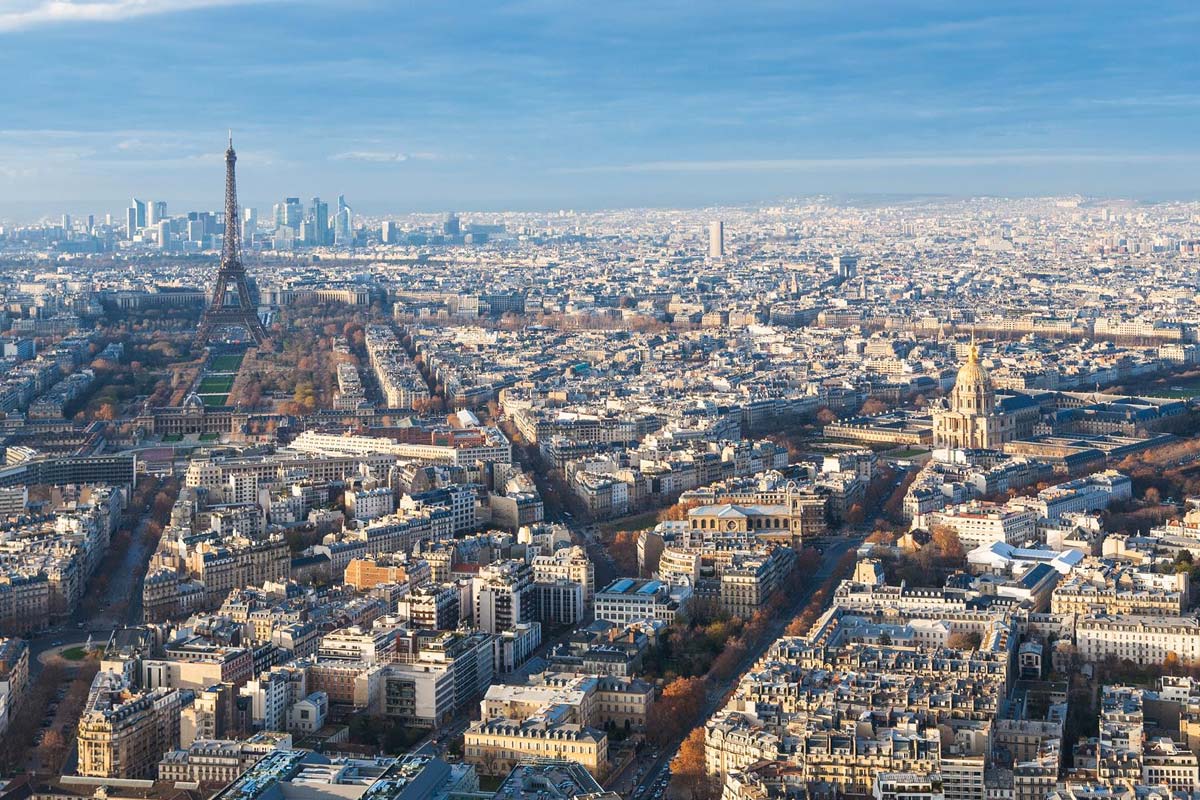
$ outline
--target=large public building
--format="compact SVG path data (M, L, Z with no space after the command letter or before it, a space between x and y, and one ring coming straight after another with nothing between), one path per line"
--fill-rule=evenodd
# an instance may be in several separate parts
M952 449L1000 449L1005 443L1029 436L1039 415L1037 403L1033 399L1023 395L1006 396L997 401L995 388L987 369L981 362L977 345L972 342L966 362L959 371L949 399L949 408L934 412L934 446Z

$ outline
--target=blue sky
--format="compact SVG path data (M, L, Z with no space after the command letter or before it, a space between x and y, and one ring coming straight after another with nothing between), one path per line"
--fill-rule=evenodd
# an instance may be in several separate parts
M456 209L538 209L754 203L813 193L1088 194L1143 197L1193 197L1200 185L1200 61L1195 44L1200 8L1195 2L962 2L648 1L422 2L403 0L0 0L0 186L0 214L119 211L132 196L167 199L174 211L218 205L225 128L234 127L244 204L265 205L284 195L335 197L340 191L363 212Z

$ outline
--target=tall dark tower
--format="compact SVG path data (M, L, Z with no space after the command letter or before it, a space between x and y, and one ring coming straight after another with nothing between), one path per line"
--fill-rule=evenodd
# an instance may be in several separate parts
M196 340L201 345L206 344L216 329L223 327L241 327L259 345L268 337L266 331L259 317L247 283L245 269L240 260L240 225L236 193L235 172L236 155L230 133L229 146L226 152L225 229L222 256L211 301L201 321Z

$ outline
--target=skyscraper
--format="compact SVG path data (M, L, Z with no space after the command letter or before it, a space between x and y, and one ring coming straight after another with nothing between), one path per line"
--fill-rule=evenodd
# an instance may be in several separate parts
M167 217L167 205L165 201L151 201L145 204L146 208L146 212L145 226L152 227L156 227L161 221Z
M449 236L456 237L461 234L461 223L459 217L453 212L448 212L442 225L443 234Z
M72 222L70 214L63 213L61 221L61 226L63 230L69 233L72 227Z
M243 218L241 232L241 239L244 245L252 245L258 228L257 219L257 211L253 208L245 208L241 210Z
M343 246L350 244L352 237L352 211L346 202L344 195L338 195L338 210L334 222L334 245Z
M131 207L127 209L127 220L126 224L127 230L127 238L132 239L134 238L138 231L137 216L137 211L136 207Z
M132 206L136 213L135 221L136 231L146 227L147 222L146 217L147 210L146 203L133 197Z
M300 225L303 220L303 206L299 197L289 197L285 199L284 210L284 224L295 231L299 231Z
M725 254L725 245L723 221L718 220L710 223L709 228L708 239L709 257L715 259L723 258Z
M187 226L187 235L188 241L199 243L203 241L205 236L205 225L203 221L198 219L189 219Z
M274 204L275 228L289 227L298 232L304 216L304 210L299 197L286 197L283 202Z
M390 244L397 243L399 234L399 227L396 222L388 220L383 222L382 227L382 242Z
M327 244L329 235L329 211L328 204L322 201L318 197L312 197L311 218L313 223L312 240L308 243L319 246Z
M338 212L334 228L334 236L335 244L343 246L348 245L351 241L352 237L351 228L351 213L348 207Z

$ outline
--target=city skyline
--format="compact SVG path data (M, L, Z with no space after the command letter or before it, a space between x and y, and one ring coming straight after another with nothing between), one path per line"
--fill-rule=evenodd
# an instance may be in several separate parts
M432 2L418 0L0 0L0 67L8 67L0 132L0 488L0 800L1200 800L1200 156L1194 2L725 0Z
M26 77L9 85L8 119L0 135L0 174L9 188L0 217L22 222L67 211L118 212L131 195L169 198L174 208L218 208L221 190L207 176L219 160L226 127L234 126L245 168L245 205L264 208L281 196L346 193L365 215L424 211L742 205L815 194L1092 195L1157 199L1195 196L1200 160L1190 141L1199 113L1187 32L1198 14L1185 3L1158 2L1151 13L1114 4L1007 5L910 3L899 18L879 3L841 10L819 4L681 4L580 6L529 2L463 9L358 2L336 6L219 0L66 2L27 1L0 9L1 62Z

